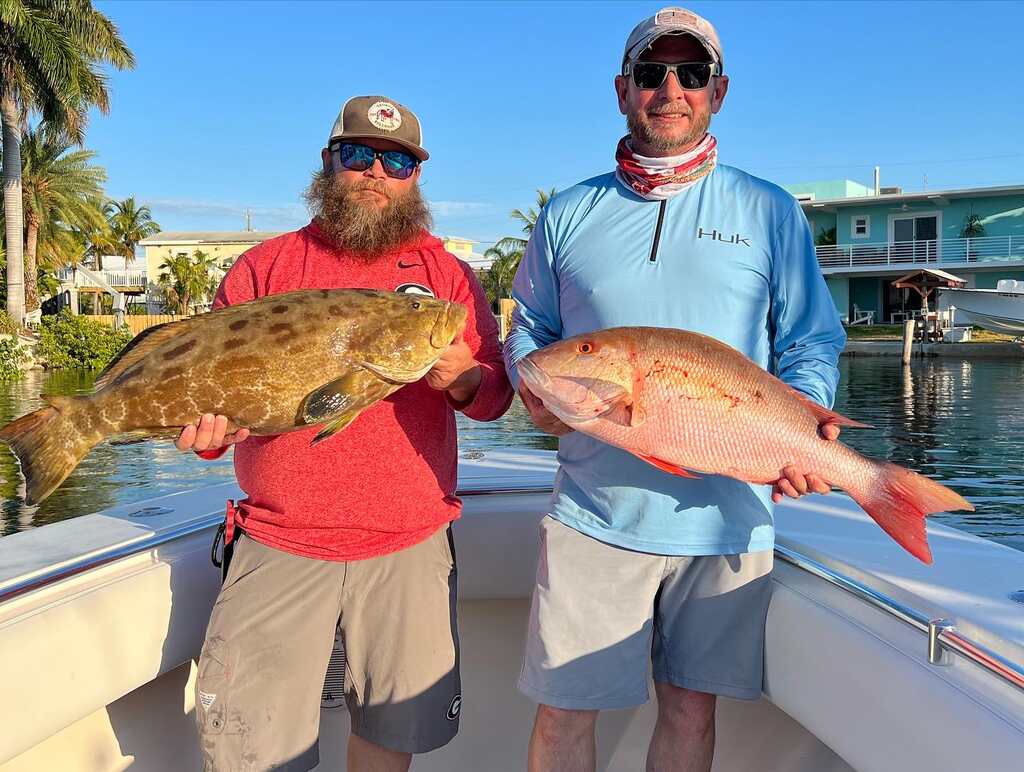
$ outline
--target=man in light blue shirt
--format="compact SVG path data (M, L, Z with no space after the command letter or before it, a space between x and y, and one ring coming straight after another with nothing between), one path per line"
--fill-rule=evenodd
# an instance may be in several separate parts
M515 364L531 351L565 337L616 326L645 325L693 330L723 340L817 402L830 407L838 379L837 361L846 339L819 268L809 228L796 201L777 186L717 162L717 141L708 132L711 116L721 108L728 88L720 40L710 22L684 9L666 8L639 24L629 36L615 90L630 131L616 149L617 170L583 182L555 196L541 213L514 283L514 327L504 347L510 376L518 387ZM648 700L647 672L652 660L659 714L647 761L647 770L710 770L714 746L715 695L755 700L761 693L764 630L774 538L772 505L783 497L829 491L824 481L788 466L773 489L713 475L688 480L662 471L621 450L567 429L523 386L520 393L538 427L560 436L558 476L550 514L541 524L541 554L520 689L540 703L530 747L530 772L584 772L595 769L594 731L598 710L633 706ZM838 436L838 426L826 425L821 432L830 440Z

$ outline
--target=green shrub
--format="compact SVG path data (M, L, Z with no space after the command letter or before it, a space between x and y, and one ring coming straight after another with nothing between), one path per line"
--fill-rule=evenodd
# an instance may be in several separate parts
M0 381L18 380L23 374L20 364L26 360L28 356L24 349L19 345L16 338L5 338L0 340Z
M12 335L13 336L17 335L19 328L10 315L5 311L0 311L0 334Z
M89 320L86 316L75 316L65 309L56 315L43 317L39 350L50 369L79 369L96 370L105 367L131 339L131 333L126 327L117 332L107 325Z

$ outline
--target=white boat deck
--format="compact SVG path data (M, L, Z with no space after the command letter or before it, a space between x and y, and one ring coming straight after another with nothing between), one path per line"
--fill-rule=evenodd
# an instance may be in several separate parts
M226 499L240 495L234 484L222 484L113 509L0 539L0 681L6 688L0 711L0 771L125 769L166 770L197 768L189 676L219 582L209 561L210 543ZM721 702L717 772L762 769L795 772L862 770L1010 769L1005 764L1024 750L1024 690L960 655L947 655L948 665L928 663L926 635L882 607L780 558L767 628L765 698L755 703ZM419 772L453 769L522 770L533 705L514 690L536 561L537 522L546 512L555 465L552 452L522 451L478 454L459 463L465 515L457 524L464 687L463 727L457 742L416 762ZM778 507L778 550L863 585L868 592L913 610L925 619L942 618L1017 669L1024 661L1024 607L1009 596L1024 587L1024 554L944 526L929 527L936 564L926 567L902 551L844 495L832 494ZM601 769L631 772L641 764L654 714L649 706L602 717ZM347 721L343 709L323 712L322 769L339 769Z

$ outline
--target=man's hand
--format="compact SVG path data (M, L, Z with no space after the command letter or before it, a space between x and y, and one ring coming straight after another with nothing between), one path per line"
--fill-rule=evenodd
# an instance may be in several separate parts
M468 345L461 339L449 345L449 346L432 368L424 377L425 382L434 389L447 391L457 403L468 403L473 399L482 379L479 363L475 360Z
M570 433L574 430L565 424L547 409L539 398L532 393L525 384L521 382L519 390L520 397L528 411L534 424L541 430L549 434L560 436Z
M781 502L786 495L796 500L809 492L824 494L830 493L831 488L829 484L816 475L810 474L805 475L801 469L795 465L788 465L783 470L783 476L773 485L772 498L773 502L777 504ZM824 423L819 428L819 432L824 439L834 442L839 436L841 427L832 423Z
M179 451L204 451L214 449L244 441L250 434L249 429L231 426L228 418L222 415L204 414L196 424L190 424L185 426L174 444Z

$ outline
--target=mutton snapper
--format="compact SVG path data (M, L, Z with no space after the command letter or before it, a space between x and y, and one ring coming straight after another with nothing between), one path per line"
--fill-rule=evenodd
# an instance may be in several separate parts
M923 518L933 512L975 508L960 495L932 480L894 464L865 457L840 442L821 438L818 426L831 421L841 426L870 428L816 404L731 347L705 335L680 330L645 327L620 327L572 337L530 353L517 364L520 377L551 413L573 429L626 450L667 472L693 478L695 472L729 476L749 483L770 484L783 477L783 467L793 464L844 490L900 545L927 564L932 561Z
M94 445L114 435L173 436L204 413L223 414L237 427L247 427L254 435L272 435L322 425L315 443L343 429L367 407L427 373L466 324L466 307L425 296L356 289L300 290L273 295L149 329L137 336L96 380L94 393L81 397L45 396L49 406L19 418L0 430L0 437L16 454L27 483L26 503L39 503L63 481Z

